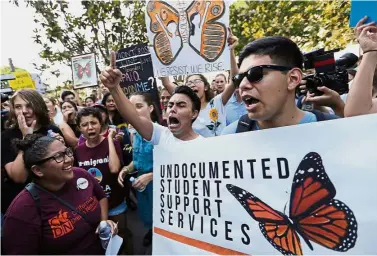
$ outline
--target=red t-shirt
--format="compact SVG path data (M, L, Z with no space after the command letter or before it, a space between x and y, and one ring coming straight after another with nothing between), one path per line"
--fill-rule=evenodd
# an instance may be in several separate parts
M25 189L15 198L5 214L2 243L5 254L15 254L19 255L30 254L67 254L71 255L90 254L104 254L98 235L95 232L95 225L98 225L101 219L101 209L99 203L101 199L105 198L105 194L95 179L84 170L79 168L73 167L74 177L64 185L62 189L53 193L82 212L92 224L90 224L79 215L45 192L38 190L40 201L41 216L39 215L34 201L29 192ZM81 181L81 189L78 188Z
M111 173L109 166L109 145L108 138L105 138L100 144L95 147L91 148L84 143L78 146L75 151L75 166L82 168L86 170L95 177L102 187L106 195L109 200L109 210L119 205L124 201L125 195L124 189L118 184L118 173ZM118 141L114 141L114 145L118 156L122 167L123 162L122 151L120 145Z

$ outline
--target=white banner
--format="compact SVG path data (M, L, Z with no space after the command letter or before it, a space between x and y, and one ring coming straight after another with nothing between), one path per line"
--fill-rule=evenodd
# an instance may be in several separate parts
M154 191L153 220L154 224L153 253L169 255L184 254L282 254L375 254L377 250L374 231L377 230L377 134L377 115L367 115L358 117L286 127L204 139L165 147L157 146L154 152Z
M229 4L223 0L207 1L192 1L187 0L169 1L148 0L146 10L146 22L149 41L152 46L151 49L154 72L155 77L161 77L183 75L198 73L203 73L216 72L230 69L229 50L227 43L229 20Z

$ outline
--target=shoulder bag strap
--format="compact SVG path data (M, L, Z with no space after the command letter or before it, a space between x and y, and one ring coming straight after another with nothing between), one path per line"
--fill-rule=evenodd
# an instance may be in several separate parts
M69 208L73 211L80 215L80 216L92 226L94 226L94 223L93 223L87 219L87 218L83 213L67 202L60 198L54 194L45 189L38 185L34 183L33 183L36 188L50 195L55 199L57 200L64 205Z

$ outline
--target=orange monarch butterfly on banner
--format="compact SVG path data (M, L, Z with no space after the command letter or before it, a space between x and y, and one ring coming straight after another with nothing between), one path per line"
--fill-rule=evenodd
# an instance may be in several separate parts
M355 246L357 237L357 221L351 209L341 201L334 198L336 194L336 189L326 173L320 155L312 151L303 158L293 178L289 208L289 217L282 213L274 209L252 194L236 186L229 184L226 185L227 189L238 201L255 221L259 222L259 227L263 235L273 247L285 255L303 255L299 234L302 237L310 249L314 250L311 241L332 250L343 252L347 251Z

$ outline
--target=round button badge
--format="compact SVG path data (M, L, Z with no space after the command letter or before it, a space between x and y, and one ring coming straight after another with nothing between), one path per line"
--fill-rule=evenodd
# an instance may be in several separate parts
M88 187L88 180L84 178L79 178L77 181L77 188L80 189L84 190L85 189Z

